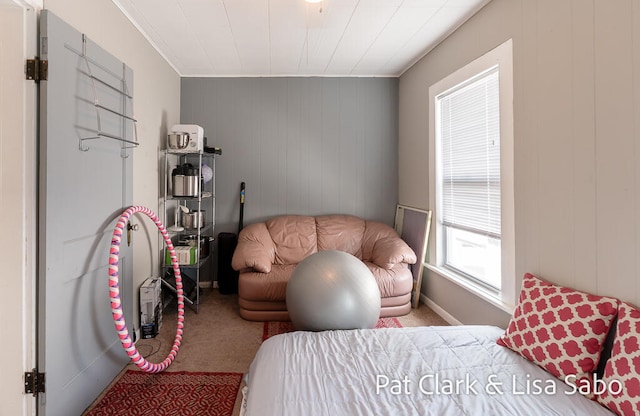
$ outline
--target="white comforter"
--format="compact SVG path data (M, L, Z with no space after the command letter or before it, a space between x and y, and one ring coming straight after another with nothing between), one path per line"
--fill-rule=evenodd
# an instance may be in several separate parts
M555 378L540 368L494 342L504 330L488 326L455 326L443 327L396 328L368 330L288 333L270 338L261 346L250 368L247 380L246 416L291 415L299 416L374 415L484 415L612 415L608 410L580 395L575 388Z

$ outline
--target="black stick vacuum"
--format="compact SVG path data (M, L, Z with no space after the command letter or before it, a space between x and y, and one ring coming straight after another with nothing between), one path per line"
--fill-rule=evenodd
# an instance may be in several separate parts
M245 201L245 182L241 182L240 189L240 204L239 219L238 236L243 227L244 205Z

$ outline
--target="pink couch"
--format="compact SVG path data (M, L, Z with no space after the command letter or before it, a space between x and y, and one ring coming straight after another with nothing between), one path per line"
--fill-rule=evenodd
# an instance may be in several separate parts
M287 283L295 266L306 257L318 251L327 250L340 250L351 254L362 260L373 273L381 293L381 317L405 315L410 312L413 281L409 265L415 263L417 259L412 249L400 238L393 228L380 222L364 220L357 217L345 215L330 215L314 217L289 215L272 218L266 222L253 224L244 228L239 235L238 244L232 259L232 267L239 272L239 283L238 287L240 314L244 319L256 321L279 320L289 320L285 299Z

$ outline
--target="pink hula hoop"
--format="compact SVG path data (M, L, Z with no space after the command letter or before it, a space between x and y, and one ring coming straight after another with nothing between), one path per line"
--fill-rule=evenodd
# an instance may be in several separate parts
M181 344L184 324L184 295L180 270L173 245L163 224L154 212L144 206L131 206L121 214L113 233L109 257L109 288L111 307L115 327L123 347L134 364L144 371L150 373L162 372L171 364L177 354ZM125 321L120 299L118 266L120 244L123 232L130 217L137 212L144 213L155 223L162 235L169 251L176 281L178 311L177 328L173 347L165 360L160 363L151 363L141 356L131 339Z

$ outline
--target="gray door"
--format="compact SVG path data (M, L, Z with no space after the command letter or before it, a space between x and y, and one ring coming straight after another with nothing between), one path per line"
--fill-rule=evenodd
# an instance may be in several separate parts
M80 415L128 362L115 331L111 315L108 287L108 258L111 236L116 220L124 209L131 205L133 148L113 137L132 139L134 130L132 121L115 113L132 114L133 73L128 67L51 13L43 10L40 20L40 58L48 60L48 80L40 83L39 225L38 300L38 368L46 374L46 393L39 396L38 411L40 416ZM132 251L125 240L120 250L120 288L127 321L132 323Z

